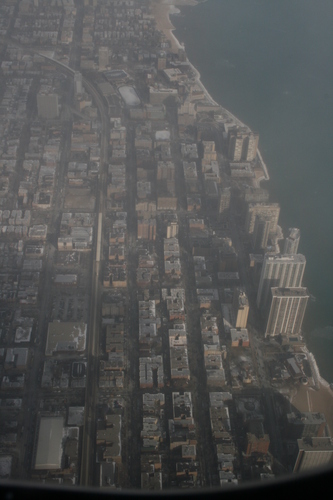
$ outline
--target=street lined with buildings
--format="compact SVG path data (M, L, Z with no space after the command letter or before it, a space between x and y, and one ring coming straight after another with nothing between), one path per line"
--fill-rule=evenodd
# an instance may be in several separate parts
M310 294L302 282L307 258L298 253L299 230L291 227L285 238L279 223L280 207L259 184L269 177L258 150L259 136L214 102L204 89L182 46L176 50L164 32L157 29L149 0L118 1L72 0L6 0L0 8L1 65L0 108L0 252L0 376L1 384L0 477L26 479L40 483L152 490L222 486L267 478L305 469L319 450L322 465L333 458L329 414L318 409L309 398L307 412L293 405L295 394L319 388L318 377L302 336L302 322Z

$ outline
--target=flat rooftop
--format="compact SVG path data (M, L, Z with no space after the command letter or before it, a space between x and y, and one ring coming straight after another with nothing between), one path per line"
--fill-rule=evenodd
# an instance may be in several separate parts
M64 352L73 352L77 351L81 352L85 350L86 344L87 325L82 322L63 322L55 321L49 324L45 353L47 356L51 356L57 353Z
M36 456L34 468L36 470L44 470L46 469L51 470L60 469L61 465L62 451L63 451L62 444L64 424L64 418L60 416L56 417L41 417L38 432L38 439Z

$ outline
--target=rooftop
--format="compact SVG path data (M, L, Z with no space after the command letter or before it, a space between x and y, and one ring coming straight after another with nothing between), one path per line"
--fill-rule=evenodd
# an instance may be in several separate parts
M84 351L86 346L87 325L82 322L65 322L53 321L55 322L49 323L45 353L48 357L58 352L65 352Z
M62 442L64 426L64 421L63 417L60 416L56 417L41 417L39 425L37 449L34 469L39 470L47 469L52 470L61 468L61 461L63 448L62 447Z

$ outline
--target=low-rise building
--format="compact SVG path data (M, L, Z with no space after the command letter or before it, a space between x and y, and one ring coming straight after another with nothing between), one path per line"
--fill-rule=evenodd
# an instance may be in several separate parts
M74 354L85 352L86 346L87 324L80 322L64 322L54 321L48 325L47 339L45 353L47 356L51 356L59 354Z

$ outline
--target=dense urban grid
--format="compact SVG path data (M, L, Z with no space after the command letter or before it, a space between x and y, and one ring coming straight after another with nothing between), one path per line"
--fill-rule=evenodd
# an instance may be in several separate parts
M258 148L259 136L211 99L181 46L176 46L157 24L155 0L4 0L0 7L0 277L0 477L55 484L155 490L222 486L287 474L332 461L331 421L308 396L320 390L320 376L302 337L302 322L310 295L302 280L307 259L298 252L300 229L290 228L284 235L279 223L280 207L259 184L269 178Z

